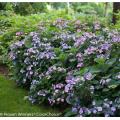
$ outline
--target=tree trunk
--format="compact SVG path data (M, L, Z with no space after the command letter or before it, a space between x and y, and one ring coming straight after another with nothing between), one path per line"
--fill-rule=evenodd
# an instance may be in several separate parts
M120 10L120 2L114 2L113 5L113 19L112 20L113 24L116 24L117 19L116 12L117 14Z
M67 14L69 14L70 7L70 3L68 1L67 3Z
M104 16L106 17L107 15L108 3L109 2L105 2L105 12Z

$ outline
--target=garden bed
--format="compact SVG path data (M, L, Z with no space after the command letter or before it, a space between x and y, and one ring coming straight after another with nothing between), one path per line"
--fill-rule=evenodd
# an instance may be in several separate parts
M14 75L17 85L24 87L29 89L29 95L28 99L31 103L36 104L41 104L46 103L52 106L67 106L64 112L64 116L119 116L120 104L120 79L120 53L118 52L120 48L120 33L115 30L110 30L103 25L98 22L90 23L82 23L78 20L73 21L61 19L57 19L57 20L53 22L41 23L37 32L32 32L23 39L22 39L11 46L10 58L11 58L13 63L14 69Z
M5 65L0 65L0 74L2 74L6 76L7 76L9 72L9 68Z

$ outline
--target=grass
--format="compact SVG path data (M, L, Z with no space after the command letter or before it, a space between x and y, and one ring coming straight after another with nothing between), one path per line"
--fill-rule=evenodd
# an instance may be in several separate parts
M25 96L27 96L27 91L21 88L16 87L15 82L11 80L7 80L4 76L0 75L0 116L13 116L11 115L19 116L19 113L23 113L22 117L23 116L50 116L54 115L52 116L58 116L60 114L56 109L56 108L49 107L41 105L40 106L31 104L29 101L24 99ZM6 114L1 114L4 113Z

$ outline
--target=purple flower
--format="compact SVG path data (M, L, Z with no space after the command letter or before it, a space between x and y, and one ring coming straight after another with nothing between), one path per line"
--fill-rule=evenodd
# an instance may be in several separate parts
M97 112L97 110L95 109L93 109L93 113L96 114Z
M84 77L86 80L91 80L93 77L93 75L89 72L85 74Z
M96 47L92 46L88 48L84 51L85 53L85 54L89 55L95 53L97 49Z
M77 108L73 107L72 108L72 112L76 113L78 111Z
M116 108L115 107L111 107L111 111L115 112L116 110Z
M16 47L22 47L24 45L24 41L19 41L14 44Z
M79 113L82 114L83 113L83 109L81 108L80 107Z
M100 83L101 85L105 85L106 84L106 80L102 79L101 78Z
M61 102L64 102L64 99L61 99Z
M93 38L91 37L95 36L93 33L85 32L83 35L89 38Z
M12 52L10 52L9 55L10 59L15 60L16 58L16 54L15 54Z
M109 114L105 114L105 117L109 117L110 115Z
M40 96L46 97L45 96L47 95L47 91L45 90L40 90L40 92L39 90L37 94Z
M68 46L66 43L62 43L61 45L63 49L70 49L71 47L72 46Z
M80 25L82 23L80 22L82 21L79 20L75 21L76 26L77 25Z
M98 112L101 112L102 111L102 107L97 107Z
M110 108L109 107L111 106L107 103L104 103L104 107Z
M112 42L116 43L119 42L120 42L120 36L115 36L112 38Z
M65 92L67 93L71 90L72 90L73 85L69 84L68 83L65 87Z
M60 83L52 85L54 90L56 89L60 89L64 87L64 84Z
M100 49L103 51L103 50L107 50L105 51L110 50L108 49L112 46L110 44L106 43L104 44L102 44Z
M84 64L82 63L78 63L77 66L77 68L79 68L83 67Z
M82 36L80 38L76 40L74 46L78 47L79 46L83 44L84 44L85 40L86 42L86 37Z
M30 71L29 74L32 75L33 73L33 71Z
M81 53L77 53L76 57L78 58L82 58L82 54Z
M51 106L52 105L55 103L55 100L51 98L48 98L48 100Z
M26 51L29 53L34 53L36 52L32 49L34 48L30 48Z
M100 23L96 22L94 25L94 29L97 30L99 30L101 28Z

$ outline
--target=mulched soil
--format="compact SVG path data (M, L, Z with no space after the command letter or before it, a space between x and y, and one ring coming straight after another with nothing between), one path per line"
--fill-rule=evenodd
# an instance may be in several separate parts
M0 65L0 74L7 76L9 72L9 70L7 66L5 65Z

